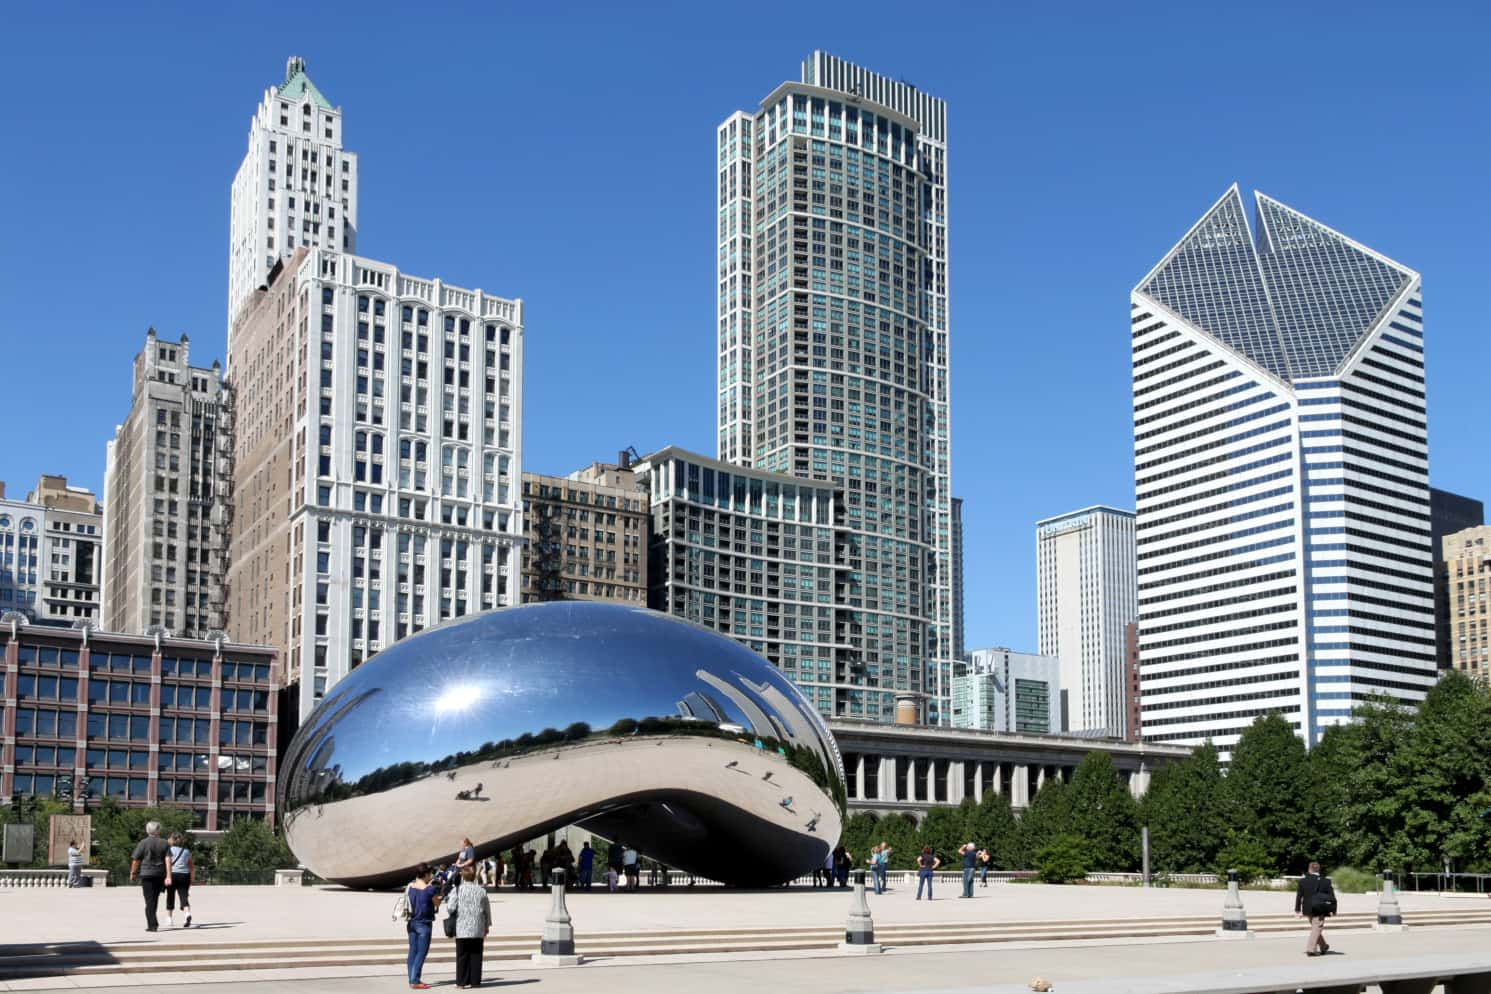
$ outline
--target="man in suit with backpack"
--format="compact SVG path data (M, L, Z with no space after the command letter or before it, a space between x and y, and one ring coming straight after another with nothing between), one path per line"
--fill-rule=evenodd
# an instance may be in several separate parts
M1337 912L1337 900L1329 877L1321 875L1319 862L1312 862L1308 866L1306 875L1301 878L1297 886L1295 905L1296 916L1309 917L1310 929L1305 952L1307 956L1318 956L1329 952L1330 947L1323 937L1323 929L1327 917Z

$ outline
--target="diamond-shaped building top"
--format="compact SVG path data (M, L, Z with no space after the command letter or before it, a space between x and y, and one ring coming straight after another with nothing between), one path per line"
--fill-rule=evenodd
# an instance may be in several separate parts
M1136 289L1228 347L1287 381L1334 375L1363 337L1380 323L1390 305L1418 275L1265 195L1257 192L1257 244L1249 234L1242 199L1235 183Z

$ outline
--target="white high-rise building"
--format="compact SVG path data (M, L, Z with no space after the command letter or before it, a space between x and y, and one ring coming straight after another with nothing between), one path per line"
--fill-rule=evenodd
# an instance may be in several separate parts
M954 539L950 483L947 268L947 112L946 103L912 86L816 51L802 63L801 81L779 84L755 110L732 114L717 131L718 450L721 460L775 473L834 483L844 494L843 525L853 532L849 569L863 578L863 589L843 596L856 618L835 636L796 660L829 695L817 701L828 714L890 721L899 697L919 697L928 723L947 724L952 666L956 658Z
M1437 679L1420 275L1260 193L1256 195L1256 243L1235 184L1134 289L1131 299L1142 725L1146 742L1196 743L1210 738L1225 754L1258 715L1282 713L1311 745L1329 724L1348 720L1353 707L1374 694L1416 702Z
M322 249L301 249L244 310L235 329L240 351L231 374L237 407L228 617L234 640L282 646L288 682L299 684L299 713L304 716L343 675L394 641L448 619L519 602L522 534L520 476L523 345L522 303L409 275L388 264Z
M1136 618L1134 513L1106 506L1095 506L1037 522L1038 636L1040 653L1060 658L1063 704L1063 730L1099 733L1114 737L1124 737L1127 719L1124 702L1126 656L1124 627Z
M288 59L284 83L267 89L249 128L247 151L233 182L231 197L228 319L228 364L231 369L233 353L232 327L240 312L280 259L289 257L298 247L320 247L355 253L357 228L357 155L342 148L342 114L308 78L303 58Z

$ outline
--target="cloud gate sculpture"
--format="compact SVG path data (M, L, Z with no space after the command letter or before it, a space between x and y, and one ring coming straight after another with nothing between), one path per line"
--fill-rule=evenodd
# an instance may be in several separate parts
M352 887L384 887L406 882L418 862L452 858L462 836L469 836L482 857L572 823L606 839L621 841L671 867L737 886L777 885L821 865L840 833L846 805L841 760L833 737L814 707L766 660L725 636L650 610L603 603L559 602L495 610L446 623L395 644L342 679L303 723L285 754L279 789L287 842L313 873Z

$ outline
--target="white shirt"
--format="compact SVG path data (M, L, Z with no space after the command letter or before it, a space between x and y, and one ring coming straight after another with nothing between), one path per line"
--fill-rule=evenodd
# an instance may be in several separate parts
M638 860L638 854L636 850L629 848L623 852L623 866L635 865Z

